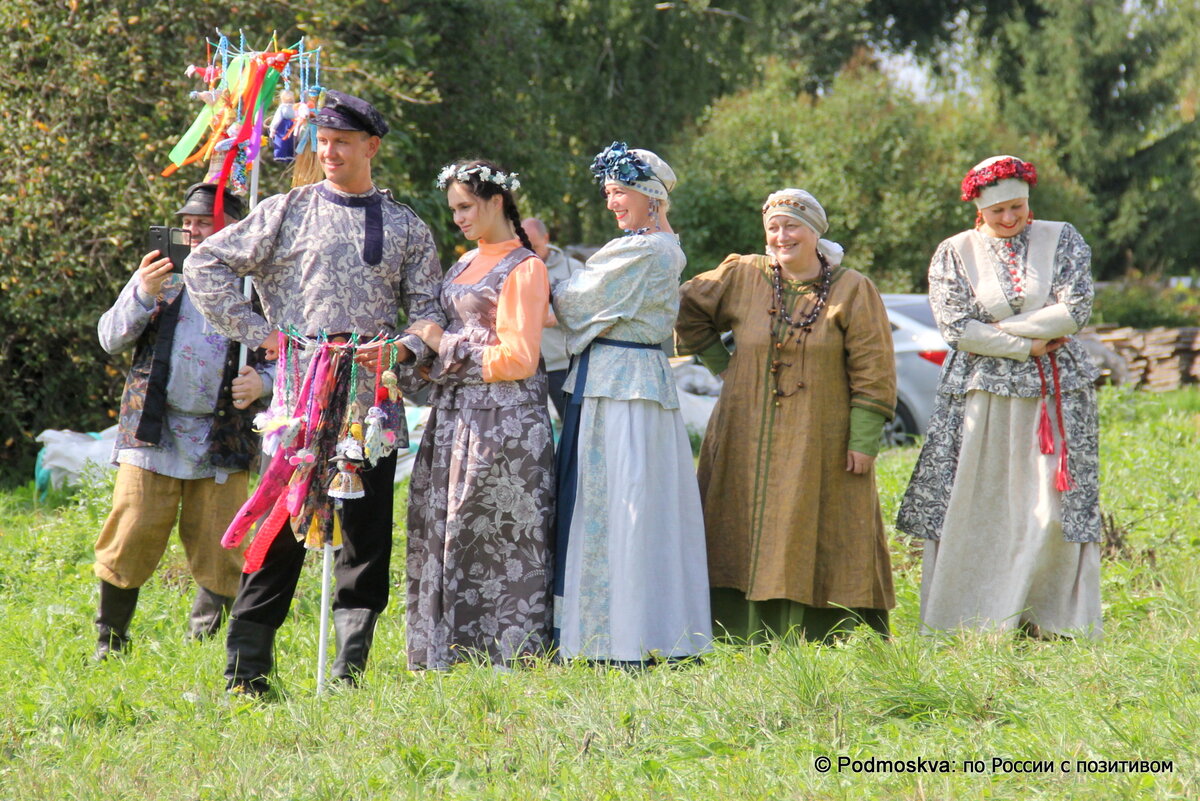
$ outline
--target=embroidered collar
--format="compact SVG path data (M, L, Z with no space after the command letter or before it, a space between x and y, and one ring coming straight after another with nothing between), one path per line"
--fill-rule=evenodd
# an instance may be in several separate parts
M349 207L366 207L382 203L383 195L378 189L373 187L369 193L359 194L349 194L338 191L323 182L317 185L317 191L325 199L338 205Z

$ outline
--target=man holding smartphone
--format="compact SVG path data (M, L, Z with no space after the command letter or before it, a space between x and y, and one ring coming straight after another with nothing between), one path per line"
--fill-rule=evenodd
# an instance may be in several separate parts
M328 90L323 107L311 119L317 127L317 154L326 180L264 199L241 224L213 235L186 260L187 287L197 305L219 331L252 347L275 350L278 330L290 326L308 337L392 334L397 331L402 311L410 321L425 319L446 325L438 298L442 272L430 230L417 215L374 184L371 167L389 125L367 100ZM395 453L360 473L366 497L343 500L341 511L343 546L337 553L333 607L337 652L332 675L353 685L365 667L377 619L389 600ZM227 638L227 689L258 695L267 692L276 632L285 620L305 560L305 545L287 525L271 542L260 569L244 575L232 612ZM413 371L434 356L418 337L408 334L398 343L396 372L403 385L413 380ZM361 357L355 396L362 409L372 406L376 349ZM234 287L237 277L252 276L265 311L257 314ZM401 430L398 440L406 443L408 432ZM340 419L329 430L339 431Z
M122 399L114 461L118 466L111 512L95 545L95 572L100 581L95 658L102 660L126 647L140 588L151 576L161 559L176 521L197 590L189 624L189 636L197 639L216 633L238 587L241 564L240 554L222 548L219 542L227 524L247 498L247 469L258 444L253 432L251 403L270 391L271 381L253 367L238 368L239 345L217 334L193 305L184 288L180 265L155 249L145 255L113 306L100 319L98 329L101 346L112 355L133 348L133 358ZM195 249L212 231L216 185L203 183L190 186L176 215ZM226 225L243 216L242 200L227 191L224 198Z

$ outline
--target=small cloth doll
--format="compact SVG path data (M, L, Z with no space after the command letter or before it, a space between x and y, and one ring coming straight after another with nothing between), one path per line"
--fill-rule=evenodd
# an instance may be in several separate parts
M254 418L254 431L262 436L262 451L268 455L272 455L281 447L288 448L295 439L304 421L302 417L288 417L285 409L273 406L267 410L259 413Z
M397 437L397 432L386 427L387 420L385 411L379 406L372 406L368 411L365 418L367 426L364 444L364 449L367 462L373 466L380 460L390 455L395 449Z
M346 500L365 497L365 492L359 472L365 459L361 426L356 423L350 426L349 435L337 443L333 460L337 465L338 470L331 482L328 493L330 497Z
M322 88L318 87L309 87L305 96L295 107L295 119L291 134L294 144L295 159L293 166L292 186L296 187L318 182L324 178L323 171L317 159L316 148L317 127L308 120L316 113Z
M215 144L204 182L219 184L227 152L236 146L237 150L226 185L234 194L245 195L248 190L248 176L247 172L248 142L237 143L237 137L243 122L236 120L226 128L226 137Z
M295 138L291 135L296 117L296 101L295 94L290 90L283 90L280 95L280 103L270 123L270 137L273 149L273 157L276 162L284 163L293 161L295 157Z
M376 394L375 405L382 410L384 417L382 424L385 431L393 432L393 438L398 434L405 422L403 410L403 395L398 384L398 376L389 368L383 372L381 378L381 385Z
M184 73L189 77L195 78L208 84L212 84L221 78L222 74L221 64L213 63L205 66L195 65L188 65Z

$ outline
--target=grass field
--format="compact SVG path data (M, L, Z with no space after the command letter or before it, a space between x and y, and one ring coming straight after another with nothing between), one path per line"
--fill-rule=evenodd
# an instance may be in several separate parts
M278 641L280 699L265 703L228 697L222 692L223 642L186 643L183 637L192 588L177 545L145 590L132 628L136 649L125 658L93 665L95 583L90 566L92 540L107 510L107 488L98 485L57 503L35 507L30 488L0 494L0 799L583 799L1198 799L1200 788L1200 391L1155 396L1109 390L1102 396L1103 504L1114 537L1102 571L1106 636L1100 643L1046 642L975 633L937 640L916 635L920 561L905 541L893 545L898 600L891 643L856 635L840 646L721 647L702 666L635 672L547 664L508 674L468 665L440 675L405 672L400 574L361 690L314 696L318 564L309 562L293 612ZM917 453L908 449L888 452L878 461L885 519L891 519ZM1116 760L1170 762L1152 772L1094 772ZM817 768L821 756L833 761L827 774Z

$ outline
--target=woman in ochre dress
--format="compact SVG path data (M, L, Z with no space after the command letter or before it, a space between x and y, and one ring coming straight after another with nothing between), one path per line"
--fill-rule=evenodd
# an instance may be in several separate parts
M698 471L703 496L714 629L738 640L793 635L821 641L862 622L885 634L894 597L889 552L883 528L873 466L884 424L895 412L895 371L889 320L876 288L866 276L841 266L841 247L820 238L829 227L824 209L809 192L789 188L770 195L762 209L768 255L731 255L716 269L698 275L683 286L676 335L679 352L696 354L725 381L703 442ZM732 330L735 351L730 355L720 336Z

